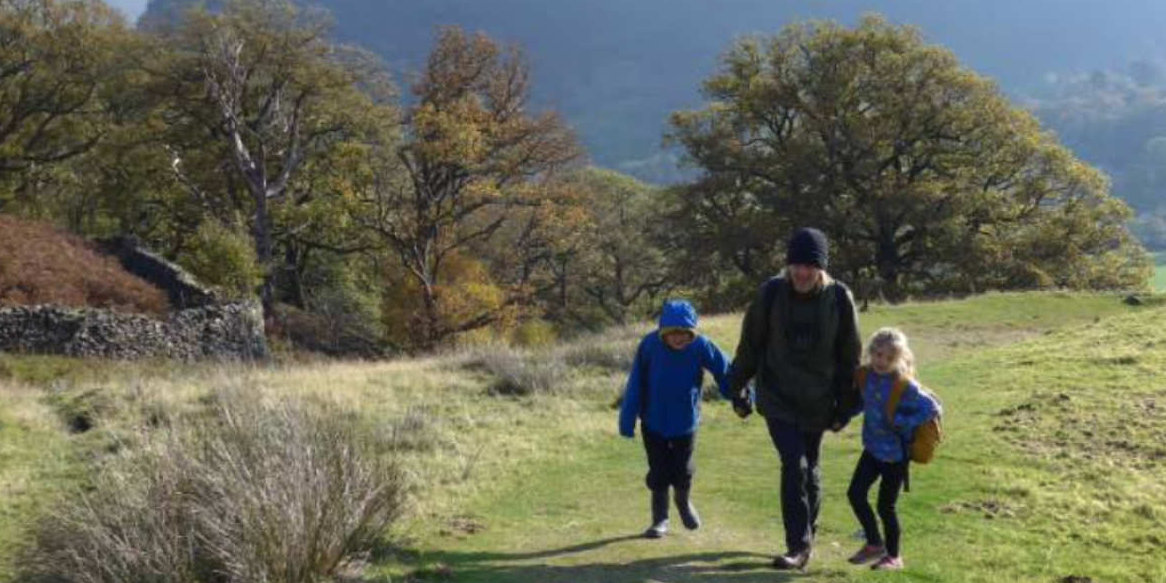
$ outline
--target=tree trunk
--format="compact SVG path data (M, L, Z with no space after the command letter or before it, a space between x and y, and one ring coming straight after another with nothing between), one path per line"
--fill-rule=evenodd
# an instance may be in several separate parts
M442 340L441 325L439 309L435 291L432 285L426 281L422 281L422 290L424 305L424 318L422 334L422 349L427 352L434 350Z
M884 236L880 238L876 255L876 266L880 282L880 292L890 303L897 303L903 300L903 295L899 280L901 263L898 249L893 240L893 234L889 237Z
M302 275L306 267L308 251L301 252L293 241L286 241L284 265L282 271L287 275L286 283L288 296L285 300L301 310L307 309L305 294L302 281Z
M561 263L561 271L557 278L560 314L565 314L568 310L568 259L564 258Z
M274 285L273 246L271 230L271 221L267 206L267 198L262 194L255 196L256 202L256 210L254 219L253 232L256 255L262 274L262 280L259 291L259 295L262 303L265 319L271 317L274 313Z

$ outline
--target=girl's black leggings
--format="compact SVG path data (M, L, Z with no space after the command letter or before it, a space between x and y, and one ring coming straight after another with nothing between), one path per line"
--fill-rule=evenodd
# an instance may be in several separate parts
M899 556L901 531L895 507L898 496L904 481L906 466L903 462L881 462L864 449L855 469L848 491L848 498L855 514L862 526L867 540L867 544L876 545L884 544L884 539L880 535L877 523L868 500L868 493L874 482L881 477L877 502L877 511L885 531L885 543L888 555L895 557Z

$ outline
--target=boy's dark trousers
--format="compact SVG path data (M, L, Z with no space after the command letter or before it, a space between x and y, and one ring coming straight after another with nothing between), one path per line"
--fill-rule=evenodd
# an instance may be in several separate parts
M654 492L667 492L670 485L678 492L686 492L690 489L695 469L693 458L695 439L695 433L684 436L668 438L647 430L642 430L643 441L647 453L649 469L646 478L647 487Z
M765 417L771 439L778 452L781 462L781 506L787 547L789 554L797 554L809 549L812 544L820 507L821 478L819 464L820 450L824 431L803 431L793 424L769 417Z
M883 544L875 518L868 500L868 493L875 480L881 478L877 503L878 516L882 521L886 533L885 542L888 555L895 557L899 556L900 537L901 533L895 507L898 496L903 484L906 471L906 464L902 462L884 462L877 459L864 449L855 469L848 491L848 497L855 514L862 526L868 544L873 545Z

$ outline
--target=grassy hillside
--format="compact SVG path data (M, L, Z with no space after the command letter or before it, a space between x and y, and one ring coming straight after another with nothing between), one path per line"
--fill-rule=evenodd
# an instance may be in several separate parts
M1156 291L1166 291L1166 253L1162 252L1154 253L1155 267L1155 271L1153 279L1151 283L1152 288Z
M1142 335L1154 329L1145 313L1121 315L1114 298L993 296L974 300L873 310L863 321L866 331L893 321L914 330L924 365L920 375L944 397L949 437L935 466L915 469L912 492L902 498L908 572L886 579L937 581L1058 581L1075 574L1101 581L1161 580L1166 574L1148 553L1161 513L1152 507L1166 500L1166 490L1146 487L1166 474L1153 456L1158 438L1146 424L1123 440L1129 443L1113 460L1097 453L1112 450L1110 434L1121 432L1121 414L1135 412L1154 390L1143 386L1150 368L1164 368L1146 349ZM642 446L616 438L611 426L586 450L556 463L518 469L494 492L467 504L482 535L450 534L447 528L419 541L417 561L433 576L450 571L456 581L622 582L659 581L784 581L765 566L781 546L777 461L760 420L738 421L724 406L710 404L699 441L696 492L707 526L696 533L681 532L660 543L633 537L647 523ZM858 529L845 501L845 487L860 449L857 422L840 434L827 436L824 453L825 515L818 557L807 581L849 581L868 576L843 561L860 543L852 535ZM1099 443L1067 430L1082 417L1089 419ZM718 318L711 323L715 336L728 334L732 321ZM1111 354L1141 353L1134 365ZM1130 448L1147 448L1150 453L1125 455Z
M611 404L624 380L621 368L644 325L532 354L482 350L420 360L367 364L288 365L264 369L172 367L144 364L130 369L58 359L0 356L0 551L10 578L15 547L58 489L85 479L85 466L118 443L129 444L145 411L197 410L214 388L234 387L278 399L324 399L372 430L398 436L394 454L403 457L420 486L408 515L360 569L363 580L493 582L851 581L868 576L843 560L859 543L843 493L860 448L857 423L826 439L824 454L825 507L817 557L807 577L779 575L765 567L781 541L776 458L760 419L737 420L721 402L709 402L699 440L695 496L707 526L653 542L635 538L648 520L642 445L618 438ZM1152 381L1166 372L1166 333L1158 324L1163 308L1124 306L1118 297L1062 294L1005 294L965 300L874 308L861 316L864 332L886 324L901 325L911 337L922 362L921 376L945 401L948 436L936 464L913 472L913 491L901 498L907 571L878 580L953 581L1060 581L1073 575L1099 581L1165 580L1166 567L1153 557L1165 522L1166 430L1157 422L1166 393ZM735 344L739 315L706 318L705 331L729 352ZM96 423L92 431L69 435L65 423L81 412Z

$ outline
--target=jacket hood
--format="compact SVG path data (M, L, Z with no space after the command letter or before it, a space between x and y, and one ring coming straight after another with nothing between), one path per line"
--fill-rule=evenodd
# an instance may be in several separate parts
M664 303L661 315L659 321L659 327L662 331L666 329L686 329L694 332L697 327L698 319L698 315L692 304L684 300L669 300Z

